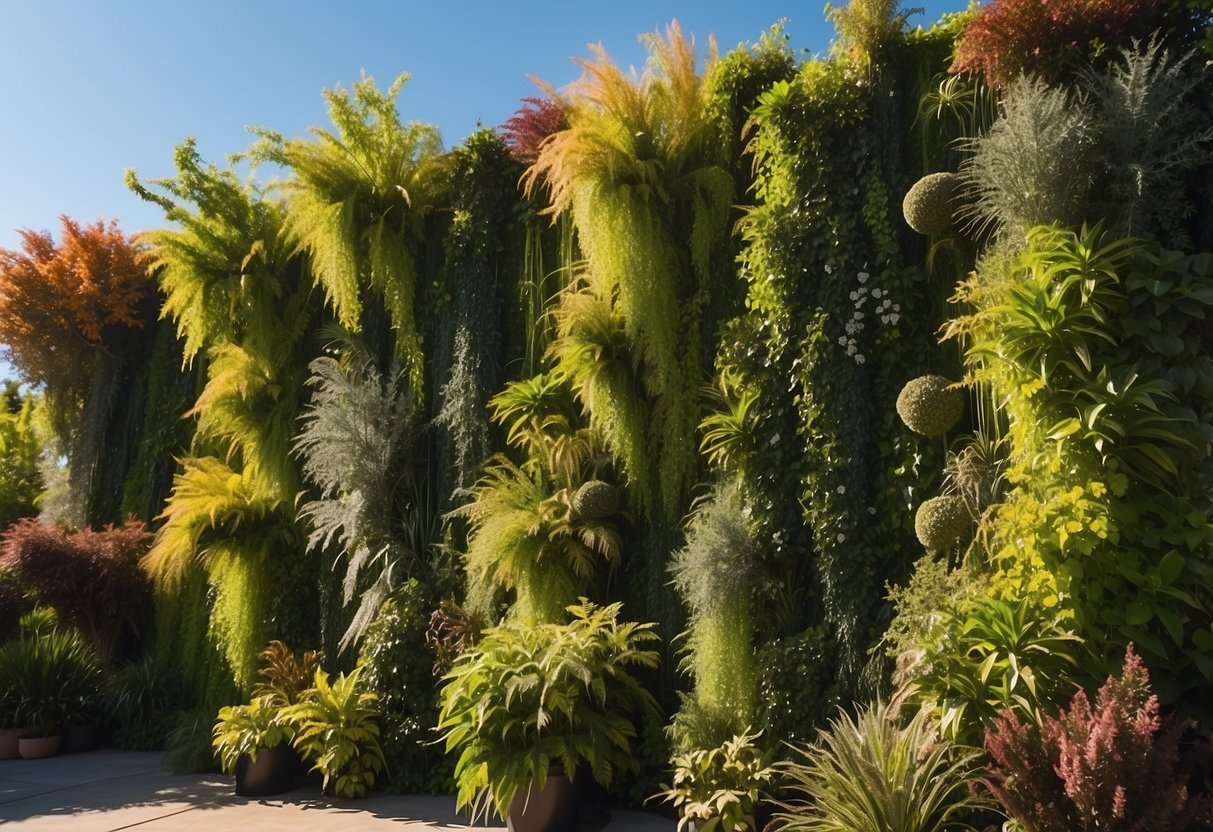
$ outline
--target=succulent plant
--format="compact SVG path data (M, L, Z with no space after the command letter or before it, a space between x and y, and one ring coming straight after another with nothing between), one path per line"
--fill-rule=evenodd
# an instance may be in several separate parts
M619 498L617 489L609 483L599 480L589 480L577 489L572 498L572 506L579 516L588 520L601 519L614 514L619 510Z
M972 524L972 519L962 499L951 495L943 495L926 500L918 508L915 518L915 529L918 539L928 551L938 551L948 549L960 539L968 534Z
M941 435L953 427L959 420L964 411L965 393L949 379L936 375L926 375L911 380L904 386L897 399L896 409L903 422L912 430L926 437L933 437Z
M952 225L956 198L959 192L960 180L956 174L945 172L927 174L913 185L903 199L903 213L907 223L914 230L922 234L938 234L947 231Z

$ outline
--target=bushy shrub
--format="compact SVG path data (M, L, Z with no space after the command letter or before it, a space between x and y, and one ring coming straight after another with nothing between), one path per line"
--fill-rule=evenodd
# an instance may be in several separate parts
M943 233L951 227L955 212L955 204L960 191L960 180L957 175L949 172L938 172L924 176L910 188L903 200L903 215L908 225L920 234L930 235Z
M1143 39L1166 22L1167 0L993 0L978 9L966 24L956 44L953 71L979 73L996 86L1005 87L1014 78L1024 72L1042 75L1051 80L1063 80L1066 69L1072 72L1107 50L1129 45L1133 39Z
M92 643L100 661L109 665L124 643L141 635L150 599L150 586L139 562L149 545L152 537L142 522L134 521L123 527L108 526L100 531L85 530L70 532L28 519L11 526L0 538L0 564L12 570L40 601L53 607L61 621L80 630Z
M947 551L954 548L960 540L968 535L973 523L969 510L962 498L949 495L941 495L924 501L917 509L914 522L916 535L926 550L930 552Z
M437 738L431 733L438 716L438 687L434 673L435 655L425 639L430 622L428 594L414 578L397 589L384 601L366 633L360 653L364 683L379 696L376 704L382 727L381 743L387 764L384 790L390 793L446 793L450 791L454 765L434 742Z
M1015 713L1005 710L985 739L992 762L987 770L986 785L1008 812L1028 832L1123 832L1146 829L1155 832L1208 828L1213 819L1213 803L1208 796L1190 800L1186 776L1180 772L1180 742L1183 724L1160 716L1158 698L1150 693L1148 672L1129 645L1120 679L1109 677L1097 694L1093 707L1082 689L1056 718L1046 716L1041 727L1020 721Z
M926 375L911 380L904 385L897 398L896 407L898 414L907 427L923 436L932 437L938 436L950 430L959 420L963 414L965 402L965 394L963 389L954 385L953 381L938 375Z

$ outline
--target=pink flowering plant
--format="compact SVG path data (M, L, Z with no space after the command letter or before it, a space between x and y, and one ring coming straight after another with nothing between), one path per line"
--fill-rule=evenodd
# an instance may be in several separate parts
M991 760L984 782L1009 815L1027 832L1174 832L1206 828L1213 819L1213 804L1208 796L1192 797L1181 764L1181 740L1186 724L1160 715L1158 697L1150 693L1148 671L1129 645L1120 679L1110 677L1097 693L1093 707L1082 689L1056 718L1046 716L1041 727L1023 722L1010 710L1003 711L984 739Z

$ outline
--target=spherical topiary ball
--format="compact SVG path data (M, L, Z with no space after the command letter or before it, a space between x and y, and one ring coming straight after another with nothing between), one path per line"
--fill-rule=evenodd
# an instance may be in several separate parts
M927 174L914 184L906 194L903 201L903 214L909 226L916 231L926 235L943 233L951 227L953 221L955 202L960 186L960 178L955 174L946 172Z
M919 507L915 517L915 528L918 539L928 551L938 551L950 548L959 539L966 536L971 526L971 518L962 498L944 495L925 500Z
M963 413L965 401L964 391L948 379L937 375L926 375L912 380L904 386L896 401L896 409L903 422L913 431L927 437L940 436L955 425Z
M572 505L577 514L586 519L600 519L615 514L619 508L619 499L617 489L609 483L599 480L591 480L584 483L574 494L572 501Z

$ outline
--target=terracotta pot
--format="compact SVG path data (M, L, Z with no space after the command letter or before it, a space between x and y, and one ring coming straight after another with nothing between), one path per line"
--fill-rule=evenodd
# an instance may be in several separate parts
M288 744L281 744L271 748L262 748L258 750L255 762L244 754L238 759L235 773L236 781L235 794L243 796L270 796L290 791L294 788L295 778L299 763L299 757L294 748Z
M18 741L19 755L24 759L41 759L56 756L60 750L62 738L58 735L47 737L21 737Z
M577 826L578 804L574 783L562 772L550 773L541 789L533 783L518 791L510 805L507 817L508 832L574 832Z
M20 756L18 744L18 739L28 732L28 728L16 728L12 729L0 729L0 760L11 759L15 759Z

